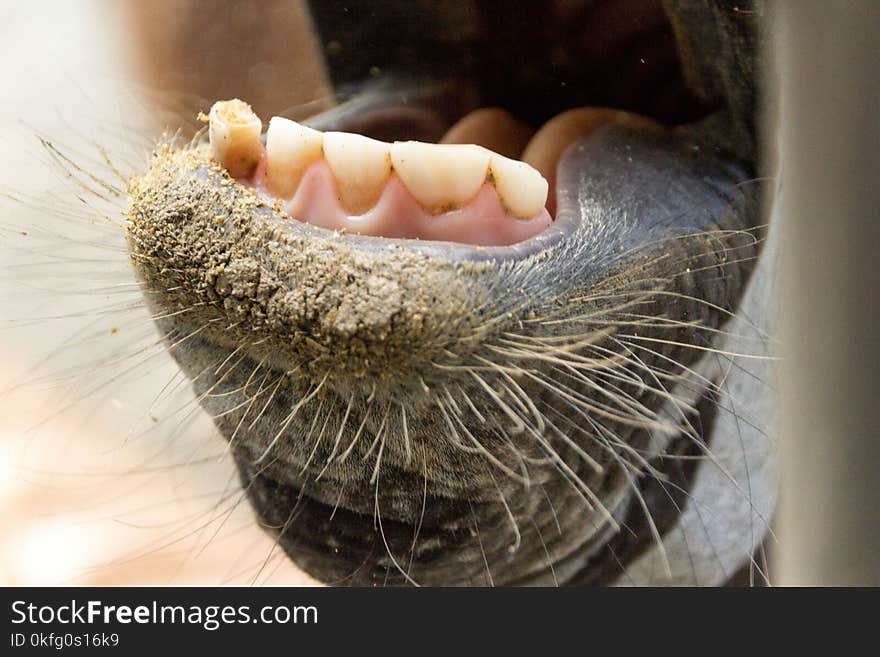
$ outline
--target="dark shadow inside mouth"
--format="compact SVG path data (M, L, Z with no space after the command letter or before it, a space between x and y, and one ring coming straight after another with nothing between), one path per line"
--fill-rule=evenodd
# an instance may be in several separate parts
M323 42L328 45L328 66L342 107L310 120L321 128L354 131L379 139L436 141L457 120L478 107L501 107L536 130L559 113L581 106L608 107L640 114L668 125L688 123L706 115L712 109L690 92L683 76L674 28L659 0L618 0L597 2L525 3L514 11L500 13L496 2L419 3L396 7L391 3L312 3L312 12ZM381 42L367 35L384 34ZM351 111L343 109L349 100Z

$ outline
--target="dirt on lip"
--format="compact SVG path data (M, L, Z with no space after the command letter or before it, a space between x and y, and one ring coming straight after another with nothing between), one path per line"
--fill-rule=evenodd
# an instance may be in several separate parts
M157 149L149 173L130 182L127 237L133 264L152 292L148 297L160 316L174 315L174 323L194 329L204 325L204 333L222 344L254 344L254 355L277 363L283 370L298 367L316 379L339 376L347 382L392 381L397 385L412 386L449 344L466 345L477 341L489 328L474 310L486 304L485 288L472 280L498 267L492 262L456 262L432 258L404 249L381 251L361 249L341 235L327 231L319 238L236 182L212 161L207 146L178 150L166 144Z
M548 359L565 355L565 346L571 348L571 358L562 362L566 368L578 368L577 358L592 353L574 350L578 345L565 339L572 319L587 313L552 285L561 282L573 288L579 280L571 270L554 267L553 252L547 249L540 256L551 256L550 267L531 266L533 286L520 279L521 286L491 274L506 271L521 271L520 262L454 263L451 256L443 260L404 245L395 252L389 247L370 253L353 235L342 238L308 229L310 227L288 226L288 220L272 206L247 196L195 152L158 149L152 170L132 181L131 192L141 207L129 209L127 230L121 226L122 208L118 206L125 201L125 193L114 197L110 213L105 218L92 211L98 196L74 182L76 194L67 194L60 205L52 199L40 197L42 218L51 224L25 225L28 235L23 232L6 242L19 241L28 249L28 266L10 279L15 284L14 294L8 294L10 316L21 315L12 311L19 299L39 295L40 273L47 265L33 257L41 250L40 232L49 233L52 248L41 249L52 256L45 277L52 294L48 299L52 316L70 311L64 306L79 298L86 299L77 307L77 317L94 324L102 333L95 334L96 349L91 353L89 340L81 340L75 332L79 327L73 317L61 324L64 350L50 351L48 344L39 344L41 354L49 355L50 373L62 373L62 364L72 361L74 376L70 376L75 395L100 394L94 401L101 421L123 418L119 403L131 399L126 418L143 415L145 423L163 422L161 431L169 435L146 434L146 440L131 440L133 426L117 421L117 426L106 431L81 430L80 414L65 411L64 425L44 436L45 449L34 451L32 433L21 449L33 457L34 470L45 474L39 480L41 495L63 496L64 508L46 505L29 492L14 499L14 509L8 520L16 520L0 550L15 541L15 555L28 558L31 569L27 576L50 584L68 576L54 566L72 564L81 557L77 553L83 539L101 548L121 539L125 531L141 538L144 545L133 554L92 551L82 565L98 565L99 569L69 574L87 582L90 574L113 576L119 581L167 581L172 576L190 581L223 577L256 559L254 582L275 573L269 557L284 557L276 541L285 536L283 531L262 542L248 545L257 527L246 504L239 504L244 493L231 486L227 470L205 478L208 487L197 488L203 466L201 460L212 463L229 454L216 432L219 429L235 449L246 445L253 450L241 458L251 456L254 462L268 454L267 444L281 434L290 408L304 397L297 391L271 407L275 415L266 427L254 432L246 431L264 407L266 395L275 393L269 385L263 386L259 379L247 389L253 371L267 374L267 382L290 378L283 370L292 365L285 359L289 349L295 349L297 358L308 359L300 373L312 385L328 376L328 366L338 367L339 381L346 379L362 398L370 392L366 381L374 380L381 386L418 366L424 355L418 350L429 343L433 354L444 354L445 349L456 347L465 354L470 345L462 335L470 335L473 344L481 341L481 332L492 330L485 322L489 314L501 324L523 319L516 330L524 334L517 350L506 349L506 358L525 353L525 332L539 326L553 341L547 348ZM738 522L734 529L747 535L765 531L764 524L755 522L753 512L770 508L754 483L760 483L760 468L754 468L759 448L770 440L742 444L752 428L759 432L767 423L762 422L762 401L771 397L761 374L754 374L738 355L765 343L766 336L755 331L754 342L728 343L726 334L752 336L752 320L762 326L764 309L773 305L761 301L755 305L740 307L736 295L717 291L736 288L745 271L737 261L754 258L751 246L746 253L728 231L712 231L706 241L712 243L690 251L675 251L662 260L672 267L659 273L680 285L668 291L658 290L657 305L646 309L636 306L660 332L656 337L645 333L644 323L636 324L626 337L639 357L659 352L650 370L645 369L644 383L665 385L683 372L676 364L681 361L682 368L693 368L696 349L731 367L724 373L724 389L709 385L716 412L737 425L723 432L716 430L711 446L722 458L731 453L735 458L732 478L726 461L723 473L732 479L727 487L693 492L696 500L708 500L708 511L724 521ZM299 435L327 444L337 433L337 426L356 436L357 427L366 427L362 436L366 459L358 451L346 462L364 468L360 500L363 503L364 526L368 533L375 530L375 517L379 516L378 486L381 465L382 499L381 510L386 517L385 533L389 533L389 514L401 511L388 503L392 496L409 495L414 501L415 518L419 519L419 505L428 483L428 460L424 461L424 485L422 480L422 462L412 469L419 476L413 487L400 486L400 481L389 478L390 466L400 462L400 444L412 437L415 446L418 434L425 435L433 420L440 434L447 428L435 408L433 417L408 402L417 398L424 383L407 381L407 396L396 398L389 414L384 402L378 404L368 422L356 406L348 426L342 417L348 399L330 390L330 398L316 397L296 419L303 430ZM299 85L265 83L267 70L282 73L285 80L298 72L293 57L285 57L278 47L278 35L296 45L283 30L283 21L263 20L272 39L254 29L246 33L268 48L262 54L231 46L233 36L223 23L204 15L204 11L180 7L175 16L156 22L160 39L188 34L187 30L196 30L204 38L178 40L178 50L203 49L208 53L210 43L219 46L227 59L231 55L241 71L252 72L251 81L266 94L277 94L265 102L275 104L259 110L266 115L297 103L309 103L311 98L331 99L320 93L296 99L285 95ZM48 91L23 108L37 112L65 99L65 118L72 124L60 129L54 128L54 136L68 140L75 131L101 141L101 151L88 145L92 161L81 160L87 185L100 182L90 174L102 169L104 160L110 169L116 169L102 150L108 146L105 136L117 123L91 124L72 114L68 102L76 99L80 90L49 84L24 62L18 75L24 70L29 82L40 80ZM736 543L738 557L721 560L715 554L716 534L710 535L702 523L696 530L661 523L663 509L652 507L646 512L637 507L637 515L648 520L658 518L660 532L667 526L672 539L681 536L690 545L680 554L687 561L682 572L689 573L696 562L693 578L684 581L723 581L726 571L702 578L707 569L729 571L728 565L739 563L748 553ZM222 65L222 60L208 56L208 65L199 66L193 58L179 52L173 57L162 56L153 43L143 48L151 66L167 75L166 82L181 72L175 66L184 65L202 86L199 88L183 83L183 89L209 99L227 94L211 84L219 80L234 87L235 73ZM454 400L444 408L470 430L481 425L480 411L488 419L483 423L487 432L507 426L504 415L484 391L486 398L471 414L464 395L480 387L474 381L455 392L462 414L456 415ZM656 574L656 553L647 553L650 575L639 578L640 564L621 559L622 551L613 543L609 547L616 549L607 574L610 580L628 579L632 574L639 583L665 583L664 577ZM592 438L584 430L583 414L574 417L567 400L555 398L555 407L539 404L539 410L563 424L564 418L559 413L571 415L571 423L565 423L565 431L582 445L591 446ZM499 309L510 296L537 304L544 302L560 314L556 319L539 314L506 316ZM86 34L83 45L65 50L71 54L70 61L78 67L77 58L98 42L98 31L113 32L104 13L96 13L94 34ZM109 482L102 480L93 500L74 494L96 469L127 473L124 479L115 474ZM279 463L278 470L296 474L305 463L323 467L323 451L317 451L317 461L311 459L312 441L301 441L303 452L298 460ZM152 509L163 503L167 494L176 502L191 502L207 498L207 504L197 515L191 507L159 507L159 514L145 518L131 513L144 504ZM154 409L155 398L176 387L185 394L186 404L166 416ZM262 510L273 511L274 521L261 523L269 527L282 527L291 516L281 494L264 500ZM252 370L253 364L245 359L239 378L226 377L225 367L235 369L243 349L254 347L258 360L266 357L266 370ZM550 524L555 518L558 526L557 507L525 516L519 525L528 531L528 520L548 524L547 536L563 535ZM497 539L500 546L497 563L502 564L509 558L506 536L495 534L475 518L471 526L485 538ZM34 401L32 414L38 421L68 401L42 396ZM83 112L89 121L97 121L97 112L115 108L120 96L118 92L92 101L96 105ZM391 550L378 539L375 544L379 556L407 556L415 541L409 535ZM126 259L122 236L126 231L131 244L138 241L133 257L136 268L151 285L137 284ZM90 522L105 515L103 507L91 506L95 500L113 501L106 515L113 534L92 532ZM75 245L88 247L86 260L73 260L62 242L67 231L82 241ZM255 528L239 542L217 541L220 527L234 527L239 535L239 523L243 529ZM717 324L729 318L713 316L708 301L738 314L741 308L743 321L737 324ZM566 7L598 10L630 6L629 2L566 3ZM77 531L55 534L42 532L46 513L51 513L53 524L69 523ZM43 340L43 326L31 328L32 323L22 318L21 327L29 343ZM24 45L35 36L17 28L10 33L12 45ZM534 400L542 390L534 379L516 380ZM627 439L628 434L616 432L615 437L625 442L621 455L636 453L640 445ZM8 403L7 421L29 413L29 407ZM152 556L168 546L187 555L164 560ZM547 383L572 384L567 374L548 371ZM179 364L183 350L188 349L189 364L171 372L170 351ZM543 568L545 547L534 540L527 547L538 555L538 565ZM326 481L328 505L339 504L339 491ZM162 343L151 325L147 305L152 304L153 315L158 315ZM8 166L24 181L33 175L20 175L26 169L19 158ZM126 173L110 171L103 173L116 183L129 175L128 164L121 169ZM142 167L143 152L140 139L129 159ZM492 481L472 488L481 495L495 495ZM60 510L84 512L73 524L57 513ZM706 251L719 258L693 260L695 267L681 270L693 257ZM744 501L744 522L731 512L731 504ZM288 115L302 117L320 109L318 103L298 106L305 113ZM524 371L534 369L540 358L518 360ZM65 36L58 43L68 42L77 20L65 22ZM105 50L100 60L114 63L120 50ZM509 57L504 66L526 71L519 58ZM624 287L645 269L631 268L629 277L618 282ZM350 53L357 53L359 60L371 59L349 42L344 43ZM78 88L88 89L81 74L68 75ZM743 398L726 393L741 386L752 393ZM246 397L256 388L267 393L255 403ZM375 583L389 583L387 571L377 570ZM494 560L485 563L485 574L498 576ZM593 253L590 249L569 252L583 261ZM203 360L193 357L193 343L208 353ZM505 385L502 375L487 379L497 394L497 384ZM742 483L750 485L748 497L732 489ZM610 318L630 327L631 317L618 315ZM155 378L154 362L163 361L169 374L160 370ZM8 351L13 355L9 368L14 368L19 349L16 345ZM568 576L556 561L554 579L558 573L562 582ZM497 69L490 60L483 61L484 68L497 76ZM239 422L236 408L254 409ZM237 506L240 515L230 519L225 506L231 501L230 513ZM735 469L742 455L746 470L744 477ZM614 281L606 281L608 293L620 292ZM703 503L684 508L685 515L695 509L698 517ZM623 85L633 80L610 69ZM126 131L134 132L131 116L125 115ZM695 418L708 425L711 416L702 412ZM578 384L588 400L594 388ZM319 535L312 527L304 528L307 539ZM444 336L452 341L459 340L455 345L438 346ZM584 529L582 510L579 506L577 529ZM328 541L324 549L328 558L336 554ZM44 552L53 545L66 545L69 549ZM108 267L113 267L119 278L107 279ZM588 321L573 327L582 331L592 328ZM249 92L238 88L229 93L250 97ZM640 536L653 548L653 539L647 532ZM37 21L44 42L48 27ZM184 109L186 120L194 116L193 106ZM321 519L333 519L330 510L321 510ZM124 154L108 148L114 162ZM203 422L191 427L188 420L195 415ZM547 119L542 114L529 125L537 126ZM28 521L40 531L24 533ZM714 39L702 40L723 47L726 41ZM127 461L119 459L120 447L126 447ZM492 365L506 367L508 363L496 357ZM477 369L486 364L470 357L471 364ZM450 468L460 478L465 473L463 467ZM214 405L199 411L195 404L207 402ZM708 557L700 555L701 547L713 548ZM36 359L21 363L23 368L33 368ZM603 80L599 76L588 82L602 87ZM123 384L138 390L127 397ZM268 481L265 490L272 492L277 481ZM86 238L77 234L80 227L88 227ZM91 228L104 224L105 230L93 234ZM515 403L516 394L503 397L507 403ZM21 470L13 457L5 464ZM715 62L715 58L698 56L697 61ZM487 102L505 107L504 98ZM11 568L25 561L9 558ZM208 551L201 549L201 538L212 548ZM629 400L623 397L620 409L625 411ZM294 6L285 0L277 3L289 9ZM376 487L369 486L371 474L376 476ZM499 53L513 52L513 47L499 48ZM705 461L698 463L705 475L708 465ZM246 438L238 430L239 423L250 436ZM498 84L507 85L507 80L498 74ZM519 85L510 85L508 100ZM192 548L183 539L196 538ZM74 220L73 229L61 222ZM675 319L695 326L690 330ZM503 519L506 515L500 506L496 510ZM637 527L626 519L627 530ZM40 62L46 59L40 54L32 61ZM548 80L548 86L558 84L558 79ZM470 324L455 319L468 316ZM63 483L73 474L73 485ZM583 34L571 21L571 30ZM565 490L563 479L553 478ZM8 424L16 432L21 431L16 424ZM294 489L290 498L295 501L298 490ZM567 461L581 465L575 456ZM463 530L470 529L466 515ZM531 422L529 413L523 413L526 422ZM412 124L427 117L413 117ZM314 3L330 9L330 3ZM313 90L301 84L303 93ZM240 400L253 406L237 406ZM280 572L290 565L285 559ZM660 490L661 501L669 495ZM24 471L30 484L32 473ZM579 557L584 551L580 547L575 552ZM320 434L308 430L312 424ZM447 583L459 575L454 571ZM158 84L169 89L175 84ZM383 373L383 367L397 368ZM627 539L632 532L620 532ZM336 514L337 528L342 517ZM576 48L569 51L577 59ZM708 316L699 315L698 311L709 312ZM191 400L190 386L196 391ZM34 555L45 555L40 562ZM475 566L478 575L484 568ZM681 344L676 351L670 345ZM555 96L549 101L562 102Z

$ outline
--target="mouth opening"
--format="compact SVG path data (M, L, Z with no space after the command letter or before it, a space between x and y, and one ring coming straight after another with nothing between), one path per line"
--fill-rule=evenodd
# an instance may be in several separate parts
M458 66L453 75L446 65L434 66L429 77L416 79L398 63L385 69L385 56L370 49L354 53L368 67L367 82L352 86L344 77L359 74L346 59L332 63L346 48L328 46L332 69L343 72L336 85L341 102L329 111L300 123L274 116L263 135L263 122L240 100L217 103L209 116L213 154L236 180L253 188L263 199L302 223L350 235L416 243L429 249L439 243L492 248L516 246L519 252L530 252L558 238L557 173L563 154L573 143L614 122L638 130L657 130L697 119L709 111L686 89L672 26L659 2L640 0L636 2L571 2L549 9L529 7L498 22L478 2L457 33L457 44L428 43L438 60L437 50L445 46ZM324 41L340 45L335 35L357 11L334 17L329 9L315 8L319 25L334 25ZM397 56L403 42L387 46Z
M312 3L339 102L334 108L298 123L275 117L266 126L243 101L220 103L208 118L213 154L226 173L211 165L207 146L159 153L149 175L133 184L128 238L134 262L151 293L159 324L203 404L232 445L248 493L265 523L298 563L324 580L387 584L400 555L409 555L405 578L432 584L466 581L491 567L498 582L531 581L549 569L586 567L593 547L603 544L629 499L632 471L618 471L590 429L601 429L634 454L654 442L653 426L671 396L662 386L690 369L702 351L685 347L723 324L747 276L753 247L738 218L752 213L752 198L736 184L753 176L697 147L692 132L669 134L668 127L692 123L716 110L688 93L672 25L658 2L621 0L535 2L499 16L497 2ZM551 505L556 545L523 534L522 548L510 550L507 520L535 519L539 489ZM649 342L641 360L619 338ZM584 517L583 492L592 490L599 504ZM539 208L528 205L537 192L545 193ZM596 370L601 380L578 375Z

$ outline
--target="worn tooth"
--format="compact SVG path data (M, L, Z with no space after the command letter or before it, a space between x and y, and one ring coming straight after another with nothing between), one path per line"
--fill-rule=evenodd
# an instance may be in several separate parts
M549 184L538 171L524 162L511 159L492 153L489 166L495 188L502 203L509 212L519 218L526 219L534 217L540 214L544 208L547 201Z
M288 199L293 196L306 169L314 162L322 156L323 142L323 133L282 117L273 117L269 123L266 140L267 163L266 183L271 192L277 196Z
M339 132L328 132L324 134L323 146L325 158L337 184L341 202L345 209L353 214L362 214L368 210L376 203L391 173L391 163L388 144L361 135Z
M440 145L410 141L391 144L391 160L395 170L406 188L421 205L433 211L442 211L465 203L475 196L486 179L490 154L487 150L474 145L446 144Z
M260 138L262 123L258 116L254 113L250 105L238 99L219 101L212 106L209 115L209 138L215 159L222 164L235 179L252 175L264 152Z

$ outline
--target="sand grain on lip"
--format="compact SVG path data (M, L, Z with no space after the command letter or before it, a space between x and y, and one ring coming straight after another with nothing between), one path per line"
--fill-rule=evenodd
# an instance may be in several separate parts
M429 257L408 249L375 250L360 248L339 234L297 223L235 181L211 159L208 147L180 151L166 145L158 148L148 174L130 181L127 236L134 266L153 292L148 299L161 314L180 312L179 320L194 328L205 324L204 334L223 344L255 343L254 352L283 368L300 367L319 379L328 373L346 380L381 381L413 387L415 377L435 371L429 364L452 342L462 345L479 342L477 337L488 329L472 310L486 303L485 288L472 280L498 266L491 262L453 261Z

